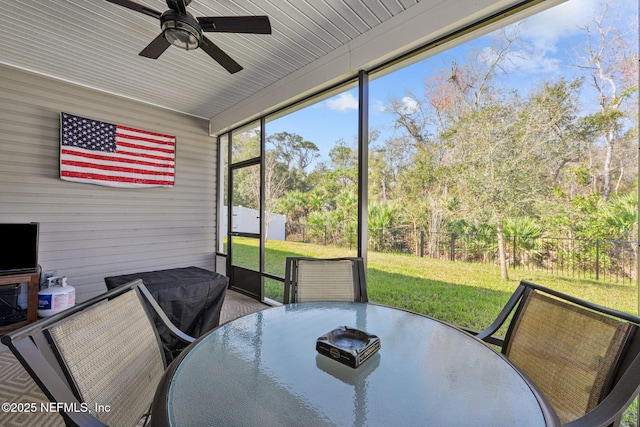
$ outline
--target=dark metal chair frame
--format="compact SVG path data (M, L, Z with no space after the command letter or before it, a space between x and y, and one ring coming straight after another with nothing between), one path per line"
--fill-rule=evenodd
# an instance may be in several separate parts
M503 354L506 350L516 321L521 313L524 303L533 291L538 291L587 309L615 318L626 321L633 325L632 331L613 374L612 384L607 394L595 408L583 416L564 425L568 427L618 426L625 410L640 391L640 317L627 313L597 305L528 281L522 281L493 323L486 329L480 332L465 328L460 328L488 343L501 347ZM504 338L494 335L509 318L513 315Z
M368 302L367 288L366 281L366 276L363 259L360 257L322 258L301 257L286 257L285 284L283 302L285 304L293 303L297 302L297 283L298 263L300 260L309 261L352 261L353 279L355 302Z
M149 306L172 333L186 343L191 343L196 339L179 330L165 314L141 280L139 279L122 285L107 292L54 315L35 322L1 337L1 342L9 347L12 352L51 402L58 402L62 403L60 410L66 425L77 426L105 426L105 424L87 412L72 410L81 406L78 389L74 385L74 381L67 372L54 347L49 341L48 329L64 321L71 316L84 310L90 309L99 303L111 299L128 292L136 292L152 325L154 325ZM161 359L166 368L166 362L161 341L157 331L155 332ZM65 407L71 409L65 412Z

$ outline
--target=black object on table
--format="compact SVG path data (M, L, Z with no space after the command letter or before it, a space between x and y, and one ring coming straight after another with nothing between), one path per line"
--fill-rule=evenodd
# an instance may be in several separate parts
M220 314L229 280L227 276L197 267L190 267L144 272L108 277L104 279L109 290L136 279L141 279L166 314L180 330L193 337L198 337L219 325ZM178 351L183 343L174 337L164 326L160 320L156 318L156 325L163 344L170 350L166 355L170 361Z

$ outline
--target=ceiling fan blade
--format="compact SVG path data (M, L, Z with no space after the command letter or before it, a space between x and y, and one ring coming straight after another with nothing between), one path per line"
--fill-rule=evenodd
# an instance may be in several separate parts
M124 7L132 10L138 12L160 19L162 13L153 9L147 7L130 0L107 0L107 1Z
M165 38L162 33L158 36L138 54L142 56L153 59L157 59L170 45L170 44Z
M265 34L271 34L271 26L268 16L235 16L231 17L197 17L203 31L208 32L221 32L242 33Z
M200 46L208 55L219 63L230 73L235 73L243 69L243 67L225 53L217 46L207 38L203 36Z

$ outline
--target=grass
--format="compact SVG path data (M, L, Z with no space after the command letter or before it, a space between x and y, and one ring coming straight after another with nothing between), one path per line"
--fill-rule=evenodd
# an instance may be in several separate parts
M636 314L638 310L638 290L635 285L623 284L612 284L586 279L562 277L548 273L509 269L510 281L502 280L497 266L459 262L455 262L397 254L369 252L367 277L368 293L371 301L424 314L449 322L481 330L491 323L521 280L528 280L601 305ZM284 241L268 241L265 252L265 272L284 277L285 256L335 257L356 255L354 249ZM234 241L234 265L256 265L257 239L236 239ZM282 301L283 284L270 279L265 285L265 293L268 298Z
M591 280L561 277L539 272L533 272L522 270L509 270L510 280L506 281L502 280L497 266L419 258L394 254L370 253L368 261L368 285L370 298L374 301L422 313L450 322L478 329L486 327L491 323L517 286L520 280L528 280L595 303L636 314L638 306L638 291L636 286L608 284Z

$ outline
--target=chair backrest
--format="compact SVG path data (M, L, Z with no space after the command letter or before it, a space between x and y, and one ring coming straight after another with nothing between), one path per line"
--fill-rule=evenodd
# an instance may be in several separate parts
M82 425L135 426L149 410L156 389L166 367L159 337L142 298L146 298L142 281L137 280L50 317L41 320L2 337L2 342L7 345L51 401L66 403L70 411L60 408L67 425ZM92 414L74 411L74 404L91 410Z
M285 287L284 303L324 301L368 302L363 259L358 257L332 258L328 259L299 257L287 257L286 262Z
M96 417L106 424L112 426L135 425L148 410L158 383L164 371L164 364L154 329L137 294L133 292L128 292L102 304L96 305L49 328L52 344L58 352L69 375L78 391L80 399L92 409L97 405L107 405L115 410L96 412Z
M504 351L505 355L532 379L542 391L552 404L560 420L564 423L577 419L595 408L610 389L618 363L633 329L632 324L532 290L523 301L516 317L512 323Z
M552 404L559 418L568 427L588 427L618 425L624 411L640 391L640 317L594 304L566 294L526 281L522 281L493 323L485 331L477 332L463 328L488 343L502 347L502 352L534 382ZM507 321L510 321L505 338L495 335Z

